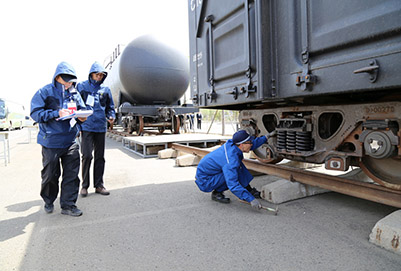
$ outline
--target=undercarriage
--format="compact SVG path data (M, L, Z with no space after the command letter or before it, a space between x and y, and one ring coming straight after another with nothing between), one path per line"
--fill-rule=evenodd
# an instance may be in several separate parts
M254 151L259 160L265 163L277 163L283 159L320 164L325 164L325 169L332 170L347 171L351 165L360 167L370 178L379 184L395 190L401 190L401 149L400 145L401 131L401 102L387 102L381 103L325 106L302 106L271 109L245 110L240 112L240 121L242 129L247 129L252 135L262 135L276 131L276 136L269 138L266 144Z

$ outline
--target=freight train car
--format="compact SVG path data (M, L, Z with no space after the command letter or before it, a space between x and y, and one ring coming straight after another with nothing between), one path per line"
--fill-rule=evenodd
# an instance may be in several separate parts
M146 129L157 129L162 133L165 129L169 129L174 133L179 133L180 123L180 115L199 111L191 104L180 104L180 99L187 89L189 82L189 77L188 62L182 54L176 50L162 43L151 36L142 36L135 39L128 44L120 54L120 46L115 51L106 68L110 70L109 75L104 82L111 90L115 106L117 110L117 122L123 125L124 129L130 133L135 131L138 135L142 135Z
M378 183L392 189L401 190L401 0L242 0L188 0L189 13L191 96L196 106L207 108L239 110L241 127L247 129L255 135L263 134L277 130L277 136L269 139L267 144L257 150L256 155L265 163L275 163L284 158L304 162L325 164L326 169L345 171L351 166L361 167L366 174Z

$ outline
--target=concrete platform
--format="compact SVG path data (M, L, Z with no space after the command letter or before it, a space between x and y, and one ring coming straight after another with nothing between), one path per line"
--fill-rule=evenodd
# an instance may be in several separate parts
M157 135L147 136L129 137L122 138L122 143L125 148L131 151L144 158L157 157L160 150L169 148L172 143L179 143L184 144L188 146L206 147L210 147L217 144L222 140L226 140L232 137L226 136L206 134L175 134L173 135Z
M398 210L385 217L377 222L372 231L369 237L369 241L374 244L381 247L400 255L401 255L401 210Z

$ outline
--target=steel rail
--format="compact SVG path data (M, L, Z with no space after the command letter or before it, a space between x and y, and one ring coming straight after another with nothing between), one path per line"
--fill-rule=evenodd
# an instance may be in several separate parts
M321 173L313 172L281 165L267 164L263 164L258 161L248 159L244 159L243 162L247 168L258 172L276 176L292 181L299 182L305 184L319 187L336 192L383 204L396 207L401 209L401 191L392 190L385 187L353 180ZM197 148L176 143L172 144L172 148L176 150L204 157L211 150Z

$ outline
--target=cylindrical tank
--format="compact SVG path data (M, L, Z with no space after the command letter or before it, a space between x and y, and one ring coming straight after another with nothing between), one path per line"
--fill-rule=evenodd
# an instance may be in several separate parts
M133 104L149 105L160 104L170 105L178 101L183 95L187 89L189 82L189 71L188 62L184 55L177 50L166 45L151 36L142 36L133 40L127 45L122 53L113 64L105 83L111 89L116 108L122 103L127 101Z

